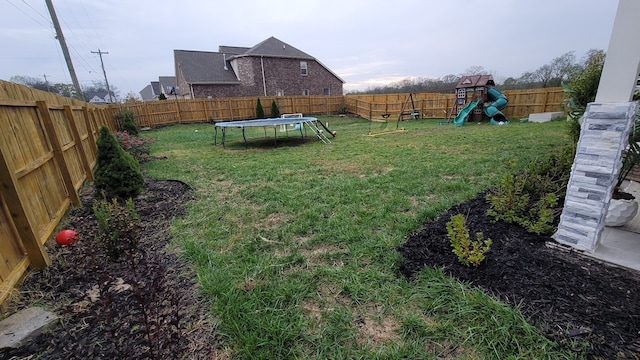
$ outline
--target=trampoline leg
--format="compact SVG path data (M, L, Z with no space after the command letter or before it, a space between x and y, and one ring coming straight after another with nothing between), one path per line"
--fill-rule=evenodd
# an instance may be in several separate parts
M247 142L245 134L245 129L246 128L242 127L242 133L245 145L245 149L247 149Z
M226 130L224 127L222 130L222 142L223 148L226 148L225 144L226 136Z
M277 135L276 126L274 126L274 146L278 145L277 144Z
M218 130L216 126L215 129L214 142L214 146L217 145L217 132Z

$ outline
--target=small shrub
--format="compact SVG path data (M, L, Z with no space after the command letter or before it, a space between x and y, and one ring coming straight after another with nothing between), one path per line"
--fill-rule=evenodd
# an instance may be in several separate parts
M483 235L480 231L476 233L476 240L472 241L469 234L469 231L466 226L466 220L462 214L458 214L453 216L452 216L449 222L447 222L447 233L453 248L453 251L458 257L459 262L466 266L478 266L485 258L486 251L489 251L492 243L491 239L483 240Z
M109 199L114 198L124 199L137 196L142 190L144 183L144 179L138 161L130 154L123 150L114 136L106 126L102 126L99 131L99 135L97 141L97 155L96 166L94 170L94 182L97 197Z
M571 144L562 149L560 153L551 156L544 160L530 162L525 168L514 175L510 174L503 176L485 198L490 204L487 214L493 217L495 221L501 221L517 224L524 227L527 231L532 233L550 235L555 231L554 223L561 210L559 205L564 198L576 147Z
M265 113L259 98L257 99L256 108L256 118L259 119L265 118Z
M114 132L114 135L119 144L126 152L130 154L139 162L144 162L148 160L150 152L151 146L155 141L150 138L145 138L131 135L126 131L118 131Z
M127 199L124 205L121 205L115 197L110 203L105 199L96 201L93 205L93 210L98 222L98 227L96 235L97 241L104 249L111 260L116 261L126 252L130 253L137 248L140 229L140 220L135 208L134 204L131 198Z
M280 112L277 104L274 99L271 104L271 112L270 117L272 118L276 118L280 116Z
M118 128L122 130L122 131L126 131L133 136L138 136L138 130L135 124L135 116L132 111L127 109L122 109L119 113L115 115L116 120L118 124Z
M165 94L161 93L158 97L158 100L167 100L167 96L166 98Z

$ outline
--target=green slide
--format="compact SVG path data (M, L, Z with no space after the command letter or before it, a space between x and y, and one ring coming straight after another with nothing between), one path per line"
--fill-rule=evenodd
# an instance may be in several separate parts
M457 115L452 123L456 126L460 126L464 125L465 121L465 120L471 111L478 106L481 102L481 100L478 100L474 102L473 101L468 103Z

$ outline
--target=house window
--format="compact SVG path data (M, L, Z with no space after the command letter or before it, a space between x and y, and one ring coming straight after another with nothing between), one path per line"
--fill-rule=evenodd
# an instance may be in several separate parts
M309 96L309 91L308 89L304 89L303 91L302 89L302 95L305 96Z
M323 91L323 95L325 96L329 96L330 94L330 88L324 88Z
M284 90L276 90L276 96L284 96Z
M465 98L466 94L465 88L462 88L458 89L457 93L457 97L460 98Z
M305 61L301 61L300 64L300 71L302 76L306 76L308 75L307 66L307 62Z

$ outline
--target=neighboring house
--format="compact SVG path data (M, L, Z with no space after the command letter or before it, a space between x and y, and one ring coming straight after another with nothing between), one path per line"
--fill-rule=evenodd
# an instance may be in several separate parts
M110 97L106 90L102 90L98 91L86 91L83 93L86 100L88 102L96 104L106 104L116 102L115 94L112 92Z
M143 101L146 101L157 100L160 93L159 82L157 81L153 81L138 93L140 94L140 95Z
M159 91L158 95L164 94L167 99L176 99L177 97L176 80L176 76L159 76Z
M218 52L174 50L177 92L180 97L187 98L270 96L325 95L342 95L344 81L314 57L273 37L271 37L250 48L243 47L219 46Z

